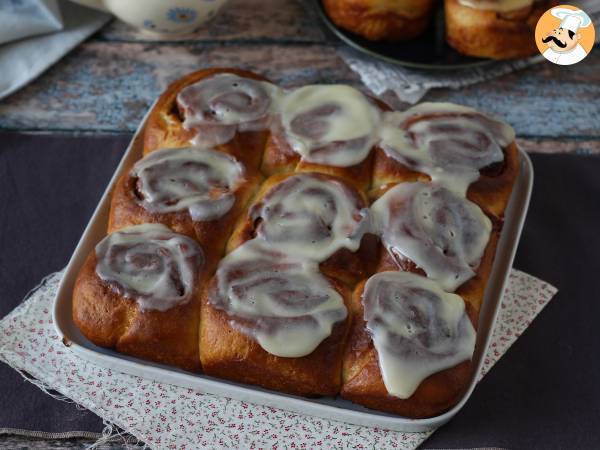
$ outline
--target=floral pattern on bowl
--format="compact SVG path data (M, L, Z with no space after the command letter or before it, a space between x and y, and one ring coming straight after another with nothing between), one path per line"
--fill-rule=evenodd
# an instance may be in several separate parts
M189 8L176 7L168 10L167 13L167 19L173 22L180 23L189 23L194 21L198 16L197 12L193 9Z
M152 33L172 36L177 35L186 35L196 31L216 15L219 10L228 0L99 0L72 0L78 3L110 12L123 21L133 26Z

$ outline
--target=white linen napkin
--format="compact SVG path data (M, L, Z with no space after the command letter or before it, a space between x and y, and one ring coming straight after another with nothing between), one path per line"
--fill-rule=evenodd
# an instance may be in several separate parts
M0 46L0 100L22 87L38 76L76 46L100 28L110 20L110 15L65 1L60 4L60 11L48 7L47 14L57 20L62 16L62 21L58 23L58 32L40 35L6 43ZM28 35L32 34L33 21L29 20L22 21L22 15L11 15L4 7L4 2L19 4L26 0L0 0L2 7L0 11L0 42L5 38L17 36L9 30L3 30L2 25L7 21L13 24L8 28L20 31ZM40 20L39 24L49 25L50 21Z
M58 285L62 276L62 272L47 277L38 289L32 292L22 304L0 321L0 360L20 371L25 371L36 379L26 378L45 391L54 390L102 417L109 426L103 440L107 440L115 430L111 425L116 425L155 449L178 448L376 448L415 449L434 432L406 433L353 425L216 396L106 369L81 359L66 348L57 335L52 322L52 308ZM499 315L480 376L484 376L517 339L558 291L552 285L517 270L513 270L503 297Z
M58 3L58 0L2 0L0 3L0 44L30 36L55 31L62 29L63 25Z

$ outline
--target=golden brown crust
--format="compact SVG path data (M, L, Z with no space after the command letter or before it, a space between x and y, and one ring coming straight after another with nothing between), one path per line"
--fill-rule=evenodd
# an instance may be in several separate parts
M201 314L200 332L201 360L204 372L208 375L239 382L252 384L286 393L309 396L335 395L340 391L342 356L351 319L349 314L345 320L334 325L331 335L327 338L309 355L299 358L290 358L278 357L263 350L255 340L231 327L229 317L226 312L216 309L207 301L210 291L215 288L216 279L214 279L203 295ZM347 307L351 296L350 291L339 282L329 278L330 284L341 294Z
M543 13L558 2L551 0L534 3L530 6L518 10L505 13L501 13L494 11L471 8L462 4L457 0L445 0L446 37L449 44L458 51L469 56L482 57L496 59L508 59L525 57L535 55L537 51L534 37L536 24Z
M337 26L374 41L397 41L411 39L421 34L428 27L434 3L430 0L323 0L323 5L329 17Z
M144 154L163 148L181 148L190 146L190 141L197 133L193 130L187 130L183 128L183 119L177 105L177 96L182 89L203 79L221 73L229 73L248 78L264 81L269 81L260 75L244 70L229 68L212 68L191 73L170 84L164 93L159 97L148 118L144 133ZM237 133L233 140L225 144L215 147L215 149L234 156L245 164L246 168L253 169L259 168L268 135L266 131Z
M380 371L377 352L365 324L361 298L366 281L357 284L351 302L353 321L344 355L342 397L371 408L413 418L421 418L433 416L441 413L453 406L461 397L466 388L471 375L472 367L471 361L466 361L452 368L441 371L430 376L423 381L411 397L403 400L388 394Z
M134 300L125 298L116 293L108 284L100 279L96 273L96 255L93 251L86 260L77 278L73 294L73 320L85 337L95 344L102 347L113 348L118 352L195 372L200 371L198 338L199 330L200 301L198 288L194 293L190 301L163 312L154 310L142 311ZM202 285L204 280L200 277L196 286Z

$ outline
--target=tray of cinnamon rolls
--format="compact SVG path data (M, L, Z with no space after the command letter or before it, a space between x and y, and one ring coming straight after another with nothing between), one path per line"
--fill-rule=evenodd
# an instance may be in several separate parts
M528 57L538 54L534 36L537 22L544 12L559 2L554 0L355 0L314 0L317 11L327 27L345 43L362 52L385 61L416 68L450 70L457 68L479 66L498 60Z
M208 69L189 74L171 84L153 105L135 135L81 239L66 270L55 302L54 323L66 346L83 358L121 371L206 392L351 423L408 431L431 429L450 419L464 405L475 385L513 259L529 201L533 174L528 156L516 147L514 129L501 121L467 107L446 103L424 103L403 111L394 111L383 102L347 85L310 85L284 89L255 73L234 69Z

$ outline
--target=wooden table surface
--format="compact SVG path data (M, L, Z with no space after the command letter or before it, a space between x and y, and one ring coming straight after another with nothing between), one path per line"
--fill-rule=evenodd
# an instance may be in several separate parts
M295 0L232 0L204 30L185 40L159 40L114 21L73 51L30 85L0 102L0 131L10 130L47 133L130 133L135 130L147 109L169 82L188 72L211 66L233 66L254 70L285 86L313 83L348 83L360 87L359 76L351 71L336 54L336 48L341 44L324 31L315 16ZM545 62L506 76L458 90L438 89L428 93L424 100L456 102L472 106L502 118L515 127L520 145L529 152L557 152L600 153L600 49L596 48L582 63L569 67L558 66ZM80 440L59 442L0 436L0 449L24 446L80 447L92 441Z

